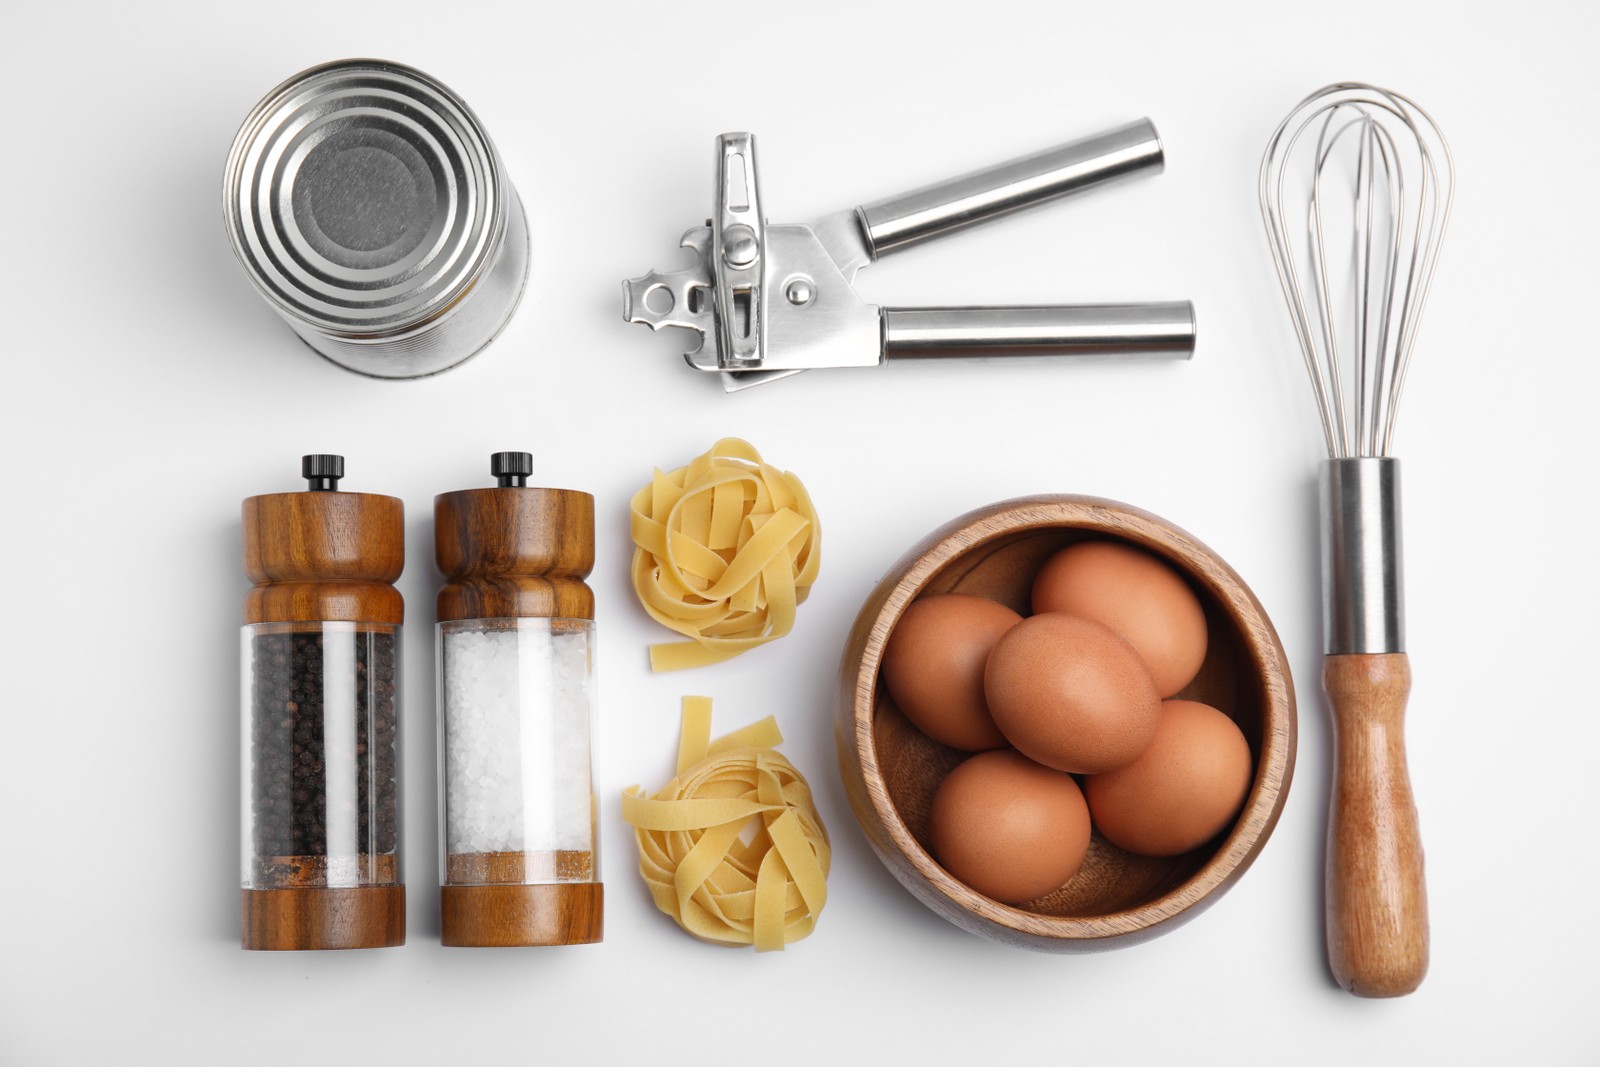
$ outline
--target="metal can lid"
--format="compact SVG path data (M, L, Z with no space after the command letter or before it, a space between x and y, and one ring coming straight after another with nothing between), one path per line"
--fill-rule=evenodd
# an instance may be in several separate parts
M405 332L447 314L492 264L506 230L506 188L494 146L467 105L444 85L414 69L387 61L355 59L321 65L298 74L273 90L249 114L235 138L225 173L224 206L232 246L253 281L279 310L319 331L339 337L381 339Z

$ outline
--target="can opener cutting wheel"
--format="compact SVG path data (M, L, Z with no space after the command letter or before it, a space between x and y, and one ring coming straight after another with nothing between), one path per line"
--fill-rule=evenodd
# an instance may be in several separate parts
M1116 179L1163 166L1161 142L1148 119L801 225L766 223L759 194L753 134L729 133L717 137L714 213L705 226L686 231L680 245L694 251L698 262L688 269L665 274L655 271L624 283L624 319L656 328L679 327L700 335L685 359L694 369L719 373L728 392L811 369L878 365L889 359L1065 355L1103 355L1187 358L1193 354L1196 321L1190 302L1079 305L891 308L865 302L853 288L857 271L882 255Z

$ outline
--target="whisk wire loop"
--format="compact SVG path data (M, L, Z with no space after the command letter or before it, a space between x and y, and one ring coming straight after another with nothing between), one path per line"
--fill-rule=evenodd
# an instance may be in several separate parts
M1432 281L1453 196L1453 165L1446 142L1429 115L1406 97L1362 83L1338 83L1308 96L1276 129L1263 158L1259 179L1261 210L1276 269L1316 399L1330 457L1388 456L1393 438L1395 418L1421 316ZM1289 193L1305 196L1303 238L1287 222ZM1349 218L1349 246L1346 250L1340 222Z

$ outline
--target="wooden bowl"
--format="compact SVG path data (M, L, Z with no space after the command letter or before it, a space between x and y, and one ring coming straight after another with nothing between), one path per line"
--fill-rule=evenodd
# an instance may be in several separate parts
M1208 548L1178 527L1137 509L1089 496L1040 496L1003 502L966 514L936 531L904 556L873 591L857 618L842 662L836 738L846 791L857 818L884 864L921 901L955 925L997 941L1045 951L1095 951L1134 944L1174 928L1201 912L1243 874L1265 843L1280 813L1292 775L1296 733L1293 689L1283 648L1262 607L1237 574ZM1244 807L1231 828L1192 853L1159 859L1134 856L1094 834L1084 866L1072 880L1051 894L1016 907L996 902L953 878L928 851L928 818L933 794L945 775L969 754L937 744L908 722L878 682L885 643L908 605L919 596L958 592L991 598L1027 615L1033 576L1046 557L1067 544L1086 539L1119 540L1158 554L1187 576L1206 610L1210 646L1199 676L1179 695L1219 707L1237 722L1251 746L1256 773Z

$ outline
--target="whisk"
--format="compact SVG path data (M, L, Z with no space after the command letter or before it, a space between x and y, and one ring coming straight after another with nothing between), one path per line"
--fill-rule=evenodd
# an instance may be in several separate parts
M1447 144L1430 116L1405 96L1362 83L1338 83L1310 95L1277 127L1264 156L1258 181L1263 221L1319 411L1330 457L1320 471L1321 548L1324 613L1324 684L1334 720L1335 763L1327 846L1326 924L1330 970L1343 987L1361 996L1398 996L1414 991L1428 970L1428 926L1422 852L1404 748L1404 714L1411 678L1404 646L1398 461L1390 456L1396 412L1451 207L1454 168Z

